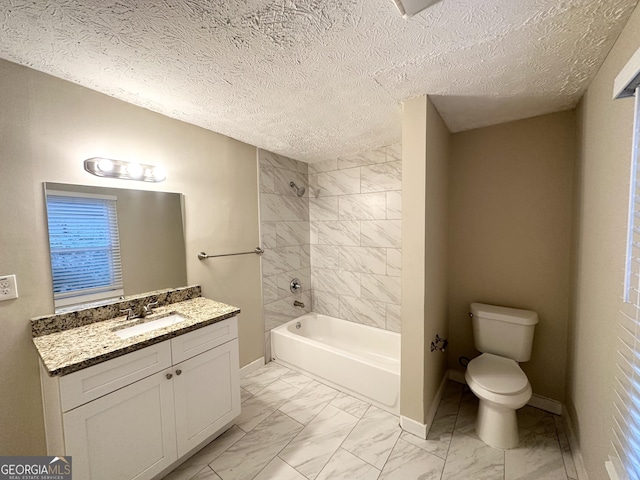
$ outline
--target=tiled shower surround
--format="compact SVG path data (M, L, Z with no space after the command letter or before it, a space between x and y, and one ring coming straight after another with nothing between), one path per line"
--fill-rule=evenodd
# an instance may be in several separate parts
M309 164L311 269L313 302L314 311L347 320L400 332L401 275L401 145L393 145L352 156Z
M269 334L270 330L311 310L347 320L400 332L401 273L401 150L398 144L347 157L308 164L262 150L259 150L261 227L262 246L266 250L262 260L266 352L269 359ZM289 282L298 277L303 291L293 295L289 289ZM307 190L302 197L298 197L290 185L291 181ZM305 308L293 307L294 300L303 301Z
M308 165L304 163L259 149L260 214L262 247L266 250L262 258L263 302L265 328L266 360L270 360L270 330L311 310L311 280L310 259ZM298 278L302 287L301 292L294 294L290 292L289 285L293 278ZM290 185L292 181L301 188L305 187L306 191L302 197L298 197ZM293 305L295 300L304 302L304 309Z

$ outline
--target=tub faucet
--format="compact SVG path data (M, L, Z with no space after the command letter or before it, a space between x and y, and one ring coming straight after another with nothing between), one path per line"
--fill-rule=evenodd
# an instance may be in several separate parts
M305 307L304 303L297 300L295 300L293 304L294 306L298 307L303 308Z

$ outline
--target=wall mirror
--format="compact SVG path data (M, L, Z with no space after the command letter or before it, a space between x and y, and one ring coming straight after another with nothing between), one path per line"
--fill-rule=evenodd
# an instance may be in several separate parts
M56 312L77 308L82 305L108 303L123 295L127 296L161 289L187 286L182 194L53 183L44 183L54 300Z

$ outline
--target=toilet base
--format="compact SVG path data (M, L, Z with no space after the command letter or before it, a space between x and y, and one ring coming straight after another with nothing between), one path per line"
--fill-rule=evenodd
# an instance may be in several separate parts
M505 449L509 449L517 447L519 440L516 409L498 405L492 402L480 399L478 414L476 421L476 431L481 440L488 445L496 448Z

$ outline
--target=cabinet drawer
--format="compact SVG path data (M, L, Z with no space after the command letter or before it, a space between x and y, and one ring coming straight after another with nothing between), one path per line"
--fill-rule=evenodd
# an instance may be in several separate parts
M172 359L174 365L217 346L221 345L235 338L238 336L237 323L237 318L233 317L226 320L216 323L207 326L180 336L171 339Z
M64 376L60 380L60 387L62 411L65 412L162 370L171 366L171 345L169 340L130 353Z

